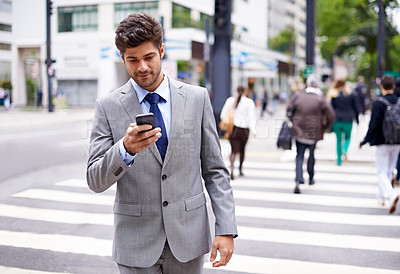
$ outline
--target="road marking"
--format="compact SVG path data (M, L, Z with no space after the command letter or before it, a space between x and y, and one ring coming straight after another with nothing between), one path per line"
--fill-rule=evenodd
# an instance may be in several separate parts
M61 223L76 224L83 224L106 225L113 225L113 214L87 213L81 212L60 210L50 209L43 209L28 207L0 204L0 216L5 217L16 218L30 220L35 220L40 221Z
M393 218L393 216L387 215L376 215L358 214L346 213L324 212L304 210L279 209L275 208L251 207L247 206L236 206L235 208L236 216L241 217L248 217L270 219L311 222L320 223L325 223L370 226L377 226L400 227L400 218Z
M305 204L314 205L333 206L337 207L372 208L376 208L380 206L377 203L376 199L368 198L362 198L348 197L336 196L320 195L308 194L294 195L292 192L288 193L268 192L260 191L249 191L233 189L235 190L233 192L235 200L239 199L254 200L263 201L288 203Z
M309 189L321 191L340 192L344 193L373 194L377 194L377 186L366 185L361 187L359 186L348 184L341 184L329 183L321 182L323 183L318 183L310 187L308 184L301 185L302 189ZM230 183L234 187L240 186L241 187L248 187L267 188L293 190L295 185L294 182L282 181L273 180L257 179L248 179L241 177L239 177Z
M74 178L76 179L69 179L55 183L55 185L60 186L74 187L81 188L89 189L87 183L87 181L83 179L78 179ZM110 190L116 190L116 184L114 184L104 192L102 193L105 194Z
M292 193L284 193L261 191L250 191L234 189L234 196L235 200L242 199L275 202L280 202L301 204L330 206L343 207L368 208L377 208L378 206L376 199L368 198L359 198L309 194L295 195ZM14 194L11 196L13 197L36 199L64 202L103 205L113 205L114 201L114 197L113 195L89 193L80 193L56 190L40 189L30 189Z
M322 274L352 273L354 274L358 273L367 274L399 274L398 270L381 269L348 265L344 265L324 263L300 261L295 260L281 259L259 257L234 254L227 266L221 267L216 269L212 268L212 264L208 262L203 266L207 269L214 269L220 271L233 271L256 274L265 274L267 273L282 274L294 273L299 274Z
M280 243L321 247L339 248L365 250L381 251L400 252L400 239L373 237L353 235L342 235L326 233L297 231L268 229L261 228L239 227L240 240L260 241ZM5 246L10 246L22 248L28 248L78 254L82 254L98 256L111 256L112 246L112 241L108 240L84 236L57 234L42 234L27 232L19 232L0 230L0 245Z
M41 271L26 269L16 268L12 267L8 267L0 266L0 273L13 274L67 274L67 272L53 272Z
M325 164L317 162L315 166L315 172L317 173L321 172L336 173L347 173L352 174L357 173L373 175L376 175L376 169L374 165L369 165L365 164L361 165L348 165L338 166L334 164ZM243 164L243 169L249 168L249 170L257 169L268 170L280 170L295 171L295 162L281 162L245 161ZM226 165L230 166L230 161L225 161ZM235 162L235 167L238 167L239 165L238 161Z
M373 184L377 184L378 178L375 176L360 174L336 173L330 172L332 173L324 172L315 172L315 177L316 181L326 180L329 181L343 182L354 183ZM275 170L269 170L251 170L250 175L251 173L251 178L258 177L258 178L279 179L286 179L294 183L295 171ZM304 179L308 182L308 173L304 171ZM246 174L246 169L244 169L244 173Z
M258 207L236 206L236 216L241 217L246 217L285 220L312 222L342 224L350 225L377 226L387 226L391 227L396 226L400 227L400 218L394 218L388 215L373 215L361 214L343 213L325 212L301 210L282 209ZM113 225L113 214L88 213L50 209L43 209L10 205L0 204L0 216L7 217L50 222L76 224Z
M13 194L12 197L26 198L35 199L55 201L59 202L78 203L100 205L105 205L112 206L115 200L114 196L101 194L91 193L80 193L64 191L57 190L43 189L29 189L27 190Z
M400 252L400 239L393 238L353 235L346 235L327 233L285 230L245 227L242 226L237 228L240 236L239 240L244 240L272 242L291 244L295 244L324 247L343 248L380 251L396 252Z
M60 146L62 147L69 148L67 147L82 146L86 146L84 145L88 146L89 144L89 139L82 139L78 140L72 141L60 143Z
M361 187L356 185L346 184L339 184L322 182L312 186L306 184L301 187L308 189L327 191L348 193L367 194L376 194L377 190L377 186L367 185ZM294 182L282 181L277 180L257 179L248 179L245 177L239 177L230 183L234 187L238 186L243 187L271 188L276 189L285 189L294 190ZM70 179L54 183L58 186L62 186L88 189L87 185L86 180L80 179ZM116 190L116 184L115 184L107 190Z
M112 240L107 240L95 238L60 234L41 234L25 232L17 232L0 230L0 245L10 246L22 248L30 248L42 250L48 250L57 252L61 252L99 256L111 256L112 248Z

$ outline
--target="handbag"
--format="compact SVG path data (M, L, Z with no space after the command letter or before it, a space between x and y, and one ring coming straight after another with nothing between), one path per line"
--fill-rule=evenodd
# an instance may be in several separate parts
M284 120L282 124L282 126L278 136L277 145L278 148L281 148L285 150L291 150L293 137L291 129L293 125L291 121L293 117L295 110L295 103L298 97L298 93L296 93L291 106L287 114L287 116L288 120Z
M291 150L292 145L292 141L293 137L292 134L291 129L289 126L289 125L288 121L285 120L282 124L281 130L280 130L277 142L277 147L286 150Z
M226 139L230 137L233 131L234 123L233 125L234 112L233 110L229 110L226 116L221 120L219 124L219 128L223 131L225 131L223 138Z

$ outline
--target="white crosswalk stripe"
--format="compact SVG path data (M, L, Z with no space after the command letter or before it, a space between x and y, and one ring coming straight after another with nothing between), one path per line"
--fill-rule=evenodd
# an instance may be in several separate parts
M331 263L327 261L302 260L297 257L271 257L270 244L289 245L300 250L306 248L340 250L352 253L368 252L375 254L382 252L400 256L400 237L381 235L372 229L400 229L400 218L386 214L386 209L376 203L375 194L377 190L375 171L373 167L357 166L339 168L333 165L323 164L316 166L316 186L302 185L303 194L297 195L292 194L293 188L294 163L285 162L265 163L247 162L246 176L238 178L232 182L236 204L236 214L239 225L239 246L257 243L266 254L248 255L249 250L237 249L229 265L217 271L252 273L375 273L390 274L399 272L400 265L385 268L352 264L351 261ZM17 231L9 230L0 223L0 247L22 248L32 250L58 252L66 256L81 255L111 257L112 240L87 235L61 233L51 229L53 225L66 224L78 227L83 226L103 226L112 230L113 220L112 208L114 201L115 185L103 194L91 193L84 179L71 179L57 182L49 188L35 187L15 193L10 198L14 203L0 202L0 220L6 218L16 221L27 222L31 221L42 222L50 228L45 232L31 231L29 226ZM307 231L297 227L299 223L342 226L343 231ZM30 271L19 267L0 266L0 273L32 274L44 274L49 272L34 270ZM94 208L102 206L102 210L80 211L70 205L90 206ZM205 263L206 273L214 273L210 263ZM49 203L57 204L57 208L51 208ZM368 231L359 234L356 229ZM291 222L285 224L279 222Z

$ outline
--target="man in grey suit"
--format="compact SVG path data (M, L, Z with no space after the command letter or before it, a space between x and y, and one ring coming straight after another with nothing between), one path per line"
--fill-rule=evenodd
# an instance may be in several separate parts
M214 267L226 265L232 256L234 245L233 238L237 236L233 195L229 180L229 174L223 161L213 113L208 93L204 88L193 86L176 81L166 76L161 70L161 60L164 54L162 27L154 18L145 14L132 14L122 21L116 31L115 42L122 59L131 78L125 85L96 101L96 110L91 137L87 170L87 181L90 189L96 192L102 192L117 182L117 187L114 208L114 233L113 256L121 273L148 273L195 274L203 272L204 255L211 250L210 259ZM212 243L204 189L202 179L210 198L215 220L215 237ZM138 125L134 122L136 115L151 112L155 114L156 126L153 130L150 125ZM217 251L220 251L220 260L216 261Z

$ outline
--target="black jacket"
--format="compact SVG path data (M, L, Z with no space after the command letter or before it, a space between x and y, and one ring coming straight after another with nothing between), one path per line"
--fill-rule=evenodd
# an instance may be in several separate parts
M358 119L359 111L357 105L356 99L354 94L350 94L346 96L345 96L341 90L338 97L334 98L332 98L331 103L335 112L336 117L336 121L352 122L354 118L355 119L358 125L359 121Z
M384 139L382 127L384 115L386 109L386 105L382 102L378 101L374 101L372 107L372 111L368 130L366 135L360 145L361 146L368 142L372 146L376 145L385 144ZM394 94L388 94L383 97L387 100L392 104L396 103L398 99Z

